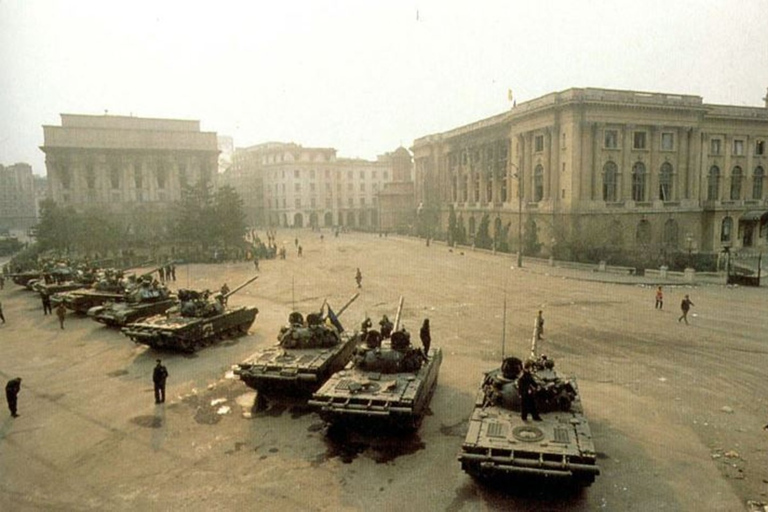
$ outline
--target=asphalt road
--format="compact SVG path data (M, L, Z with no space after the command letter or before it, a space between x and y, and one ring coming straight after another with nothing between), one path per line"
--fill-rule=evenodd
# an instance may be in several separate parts
M288 247L288 260L262 261L260 279L230 299L231 304L253 304L261 310L248 335L193 354L156 353L89 319L69 316L62 332L55 318L43 315L39 297L8 282L0 294L8 324L0 325L0 378L23 377L18 419L4 413L0 422L0 510L404 510L734 511L746 509L748 500L768 501L768 432L761 429L768 421L767 379L768 325L766 290L718 286L666 287L664 310L653 310L654 287L590 281L531 261L516 269L514 256L456 250L412 239L361 234L324 235L303 231L281 231L277 239ZM405 296L403 323L415 334L424 317L430 317L433 346L443 347L444 359L431 410L417 434L401 437L335 436L302 401L272 402L264 413L252 410L255 393L227 372L258 348L272 344L291 310L315 311L325 299L338 308L356 291L355 268L363 272L361 296L340 318L347 328L357 327L365 316L394 315L399 296ZM507 301L505 355L527 356L535 312L543 308L547 324L541 350L554 359L560 372L577 377L603 472L589 489L575 493L547 486L500 488L481 485L462 472L456 459L482 373L497 366L501 359L504 297ZM218 289L226 281L231 289L254 273L251 263L180 266L175 287ZM168 403L155 406L150 373L159 356L169 369ZM678 322L680 299L687 292L694 303L690 326ZM293 242L297 234L305 254L298 259Z

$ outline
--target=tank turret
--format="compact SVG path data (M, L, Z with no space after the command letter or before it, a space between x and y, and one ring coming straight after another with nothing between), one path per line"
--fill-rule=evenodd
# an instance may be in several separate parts
M178 291L179 304L167 310L164 314L152 316L142 321L130 323L122 329L123 333L135 342L148 345L153 348L193 352L226 337L245 334L254 321L258 312L256 307L242 307L230 308L225 300L258 278L254 276L226 294L212 293L208 290L199 291L182 289Z

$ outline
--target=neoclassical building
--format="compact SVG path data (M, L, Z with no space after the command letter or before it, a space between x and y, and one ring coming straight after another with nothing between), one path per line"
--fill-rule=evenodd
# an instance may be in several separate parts
M174 201L180 200L182 184L211 180L215 186L218 153L216 132L201 132L199 120L160 119L103 115L87 115L61 114L61 126L44 126L44 144L40 149L45 153L48 182L48 196L62 206L72 206L78 211L102 210L126 216L127 222L144 222L160 213Z
M30 165L25 163L17 163L9 166L0 165L0 231L3 232L10 229L26 229L37 224L36 189L35 179Z
M371 230L379 228L382 214L379 198L387 185L406 175L410 181L411 155L403 147L390 154L380 155L376 161L338 158L334 148L312 148L293 143L269 142L235 150L231 168L220 176L220 183L232 185L243 196L248 222L253 225L292 227L321 227L342 226ZM392 212L386 212L386 218L391 220ZM413 204L412 191L408 199Z
M768 163L768 99L765 108L706 104L700 96L575 87L516 105L507 112L441 133L424 136L414 141L416 199L440 210L440 228L446 231L451 208L468 234L473 236L483 215L490 215L492 236L505 228L512 248L534 235L541 254L551 254L554 247L568 253L585 246L636 250L720 252L724 247L758 249L768 247L768 207L765 174Z

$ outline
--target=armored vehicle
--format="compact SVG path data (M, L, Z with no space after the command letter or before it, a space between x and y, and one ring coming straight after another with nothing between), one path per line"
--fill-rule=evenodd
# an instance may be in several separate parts
M226 294L182 289L178 291L179 304L167 310L165 314L152 316L142 321L131 323L122 328L122 332L136 343L144 344L156 349L178 350L190 353L227 337L245 334L254 321L258 312L257 307L244 307L230 308L226 304L229 297L258 278L256 275Z
M125 269L101 269L97 274L91 287L54 294L51 298L52 305L56 307L61 301L69 309L79 314L86 314L92 308L108 302L117 303L126 301L127 296L125 292L136 284L138 278L133 274L126 276ZM161 267L155 267L142 275L147 278Z
M234 373L250 387L259 391L261 401L266 394L274 393L291 394L310 394L315 391L335 372L341 369L350 361L359 339L359 333L345 331L338 318L360 294L355 294L335 315L329 304L325 316L322 311L327 302L320 308L321 312L308 314L305 320L299 311L289 314L289 323L282 327L277 337L278 344L255 353L235 368Z
M103 305L92 307L87 312L88 316L99 322L112 327L122 327L147 317L163 313L170 308L178 303L176 296L172 294L167 287L156 282L145 278L140 278L137 283L129 287L126 293L124 302L108 302Z
M45 271L41 279L28 281L27 287L42 294L49 295L85 288L93 284L97 275L97 270L85 267L75 268L59 265L49 271Z
M27 270L14 273L10 276L13 282L18 285L26 287L29 281L42 279L43 275L43 272L39 270Z
M500 368L486 373L476 398L467 433L458 457L463 470L479 480L513 479L517 477L554 478L580 486L589 486L599 473L591 431L583 410L576 382L571 378L562 377L554 370L554 361L545 356L537 357L535 349L537 334L534 333L532 357L525 363L536 384L532 387L535 410L527 421L522 419L522 400L518 388L523 372L523 361L514 357L505 358Z
M411 345L409 332L399 327L403 301L401 296L393 331L389 339L383 339L379 331L371 330L366 333L364 343L359 346L352 360L344 369L334 374L313 396L309 403L317 408L322 419L328 423L351 427L356 426L411 431L417 429L426 413L437 383L438 374L442 359L442 349L432 348L428 353Z

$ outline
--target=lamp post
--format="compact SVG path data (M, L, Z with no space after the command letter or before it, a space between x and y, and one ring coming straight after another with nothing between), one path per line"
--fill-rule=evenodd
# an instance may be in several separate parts
M510 162L509 165L513 167L517 171L512 175L518 182L518 249L517 264L518 268L522 268L523 264L522 259L523 244L522 237L522 220L523 180L522 174L516 164Z
M693 237L691 233L686 234L686 243L688 251L688 268L692 268L692 253L693 241Z

